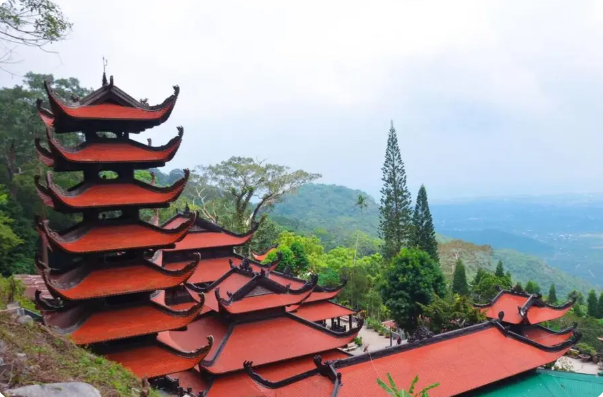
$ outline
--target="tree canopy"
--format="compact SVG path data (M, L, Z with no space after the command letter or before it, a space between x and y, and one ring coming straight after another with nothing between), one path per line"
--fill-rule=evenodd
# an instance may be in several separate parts
M419 190L415 206L412 221L411 231L410 235L409 246L418 248L428 253L435 261L439 261L438 250L438 244L436 239L436 235L432 217L430 212L426 190L423 184Z

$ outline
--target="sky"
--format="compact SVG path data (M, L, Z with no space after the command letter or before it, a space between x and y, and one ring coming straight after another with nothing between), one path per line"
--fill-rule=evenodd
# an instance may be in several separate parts
M15 75L0 71L0 86L14 86L27 71L79 78L84 87L100 87L104 57L108 59L107 73L114 76L115 84L136 98L148 98L150 104L161 103L178 84L181 90L176 108L166 123L142 134L139 139L152 138L154 145L163 144L177 134L176 126L185 126L184 143L167 169L214 164L234 156L246 156L322 174L320 181L362 189L378 198L388 130L393 119L413 196L423 183L434 200L464 197L603 191L603 1L447 1L217 1L127 1L57 0L64 13L74 25L68 39L48 47L59 55L28 48L17 48L18 63L6 67Z

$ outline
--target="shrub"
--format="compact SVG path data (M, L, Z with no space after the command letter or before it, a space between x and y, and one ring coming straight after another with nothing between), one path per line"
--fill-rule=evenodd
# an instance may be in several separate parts
M354 338L354 343L358 346L362 346L363 344L362 337L360 336L358 336Z

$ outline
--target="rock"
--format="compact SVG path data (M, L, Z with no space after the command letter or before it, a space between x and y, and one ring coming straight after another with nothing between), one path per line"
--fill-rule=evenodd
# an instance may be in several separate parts
M26 358L26 354L24 353L16 353L16 356L21 359L25 359Z
M40 385L32 385L8 390L5 392L7 396L32 397L101 397L100 391L88 384L80 382L69 382L67 383L59 383Z
M33 319L31 316L27 315L23 315L19 317L18 316L17 322L22 325L29 324L33 323Z

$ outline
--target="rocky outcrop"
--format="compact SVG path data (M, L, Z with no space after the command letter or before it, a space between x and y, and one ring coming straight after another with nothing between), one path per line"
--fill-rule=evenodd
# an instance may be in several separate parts
M16 388L5 391L6 396L21 397L101 397L100 392L95 388L87 383L77 382L70 382L68 383L57 383L41 385L33 385Z

